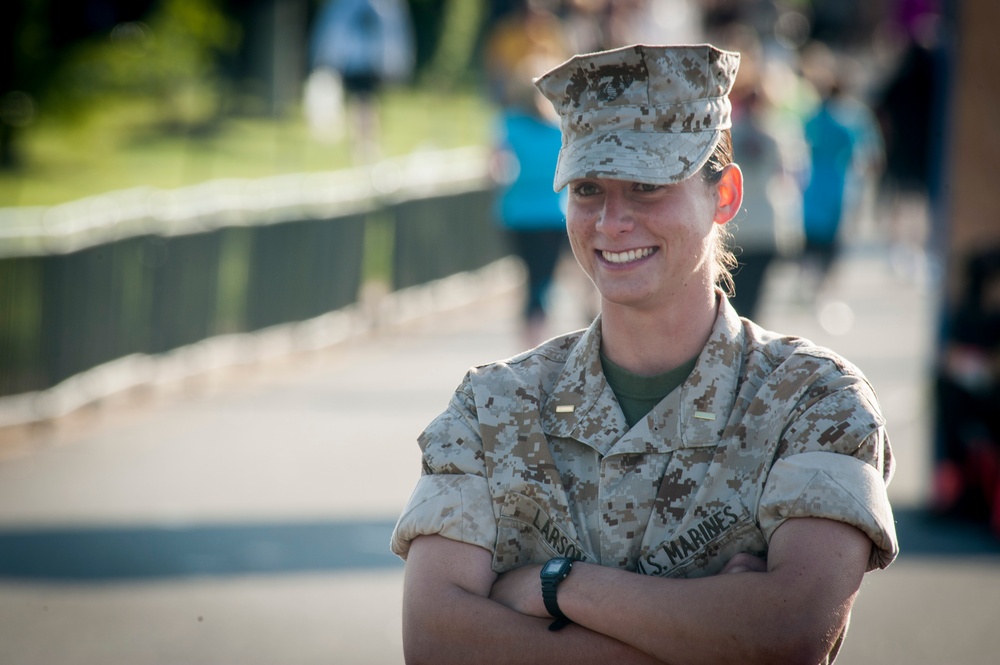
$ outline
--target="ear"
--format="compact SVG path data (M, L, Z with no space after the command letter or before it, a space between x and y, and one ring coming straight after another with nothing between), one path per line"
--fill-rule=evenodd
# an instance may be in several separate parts
M731 163L725 167L719 180L716 184L716 208L713 221L718 224L724 224L732 220L737 214L741 208L743 195L743 180L742 171L736 163Z

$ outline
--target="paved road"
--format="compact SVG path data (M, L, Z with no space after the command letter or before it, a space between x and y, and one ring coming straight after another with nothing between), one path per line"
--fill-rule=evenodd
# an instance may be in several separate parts
M385 549L393 522L419 472L415 435L442 408L467 366L517 351L514 292L500 288L477 302L323 350L210 374L152 391L134 391L46 428L0 436L0 665L302 664L393 665L401 663L400 622L401 564ZM877 251L858 247L846 257L832 296L843 304L827 308L822 320L795 298L795 270L785 265L774 273L761 324L812 338L845 354L869 374L881 398L900 467L891 489L904 553L888 570L868 576L856 608L848 641L839 663L973 664L998 662L995 622L1000 612L1000 544L973 527L927 522L919 508L926 501L929 466L927 375L933 326L933 301L925 292L894 277ZM577 326L580 314L563 297L556 325ZM446 300L440 293L424 305Z

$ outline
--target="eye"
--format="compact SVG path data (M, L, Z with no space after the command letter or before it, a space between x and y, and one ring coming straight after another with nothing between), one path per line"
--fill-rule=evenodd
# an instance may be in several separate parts
M663 186L649 183L635 183L634 187L636 191L643 193L652 193L658 191Z
M597 194L601 191L595 183L587 181L582 181L571 185L571 190L574 195L585 197Z

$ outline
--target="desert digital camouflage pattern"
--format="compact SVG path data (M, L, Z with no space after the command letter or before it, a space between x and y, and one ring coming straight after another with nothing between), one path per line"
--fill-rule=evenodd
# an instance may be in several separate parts
M437 534L493 551L493 570L499 573L561 555L652 576L699 577L718 573L729 559L741 551L766 558L770 537L786 519L800 517L828 518L854 525L872 538L873 546L868 569L888 566L899 552L886 489L893 473L893 457L875 395L861 371L834 353L804 340L768 332L739 316L720 292L722 306L711 336L688 379L631 429L602 373L600 358L600 318L587 330L561 337L511 359L475 368L468 373L445 411L420 435L424 471L393 532L391 550L405 559L412 538ZM844 634L827 660L832 663Z
M887 566L898 553L892 514L885 492L894 465L875 395L860 371L832 352L796 338L778 336L744 320L726 303L690 377L630 430L601 369L599 320L586 331L558 338L518 357L471 369L446 410L420 436L424 471L393 535L392 550L405 558L410 540L421 534L439 534L494 551L494 571L501 572L561 555L651 575L692 578L717 573L739 551L766 556L768 539L784 520L795 517L823 517L849 523L864 531L874 543L869 569Z
M592 177L603 177L655 184L677 183L693 175L704 165L719 140L721 130L731 127L731 106L728 96L736 77L741 55L706 45L662 46L637 45L574 57L536 80L536 85L559 112L563 141L553 187L558 191L573 179Z

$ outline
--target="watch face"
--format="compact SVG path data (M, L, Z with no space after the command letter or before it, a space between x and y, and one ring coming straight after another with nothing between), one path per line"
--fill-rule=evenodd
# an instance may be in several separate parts
M565 568L567 563L564 559L551 559L543 567L541 574L545 576L556 576L561 574Z

